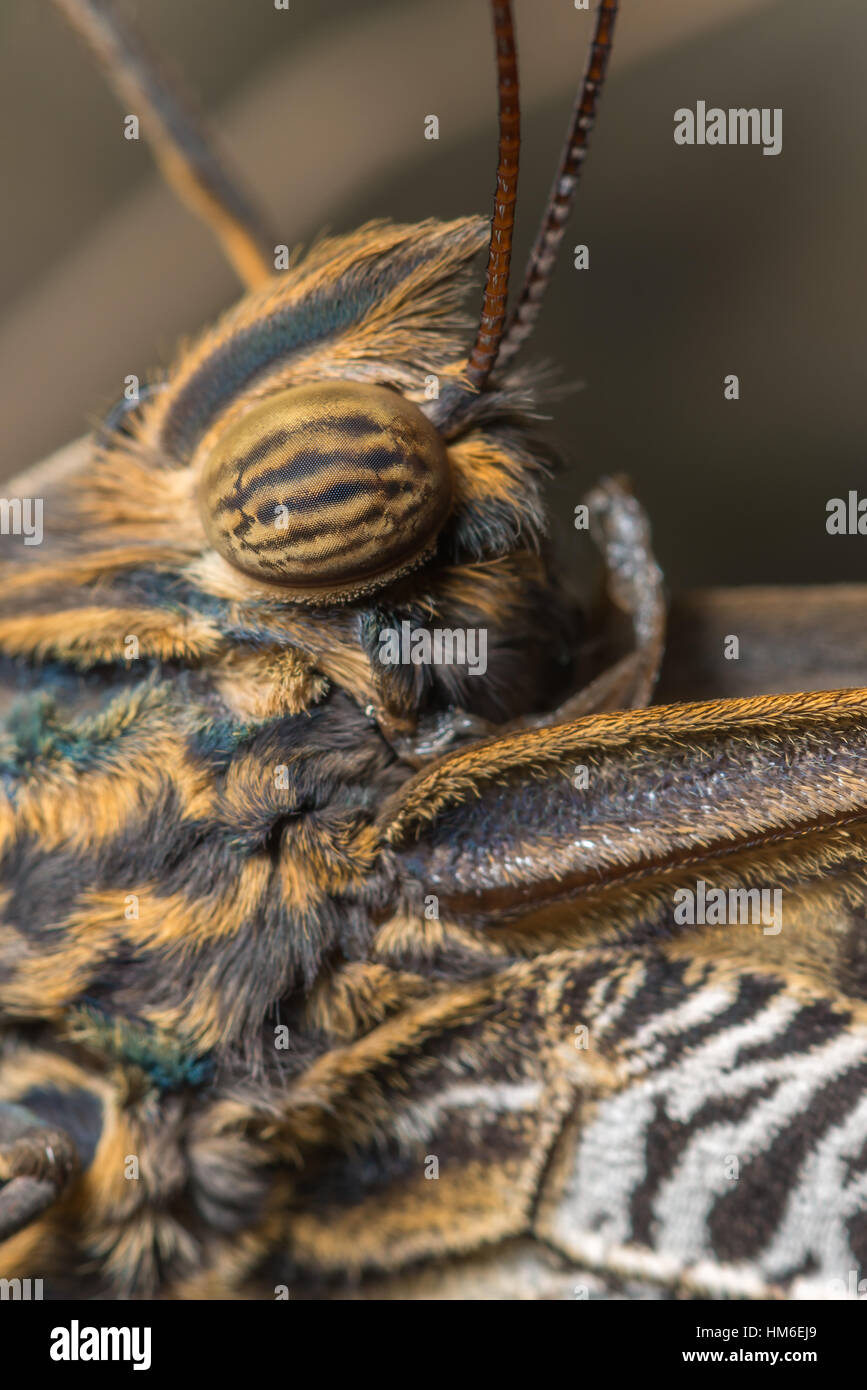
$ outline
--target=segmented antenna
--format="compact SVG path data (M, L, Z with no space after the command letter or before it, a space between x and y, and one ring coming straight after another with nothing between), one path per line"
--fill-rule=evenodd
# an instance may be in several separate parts
M54 0L55 4L90 46L109 82L129 111L139 116L142 131L152 148L163 174L185 205L209 226L242 282L251 289L273 274L273 251L275 242L253 204L220 160L199 116L192 109L185 94L166 78L140 35L117 12L112 0Z
M509 0L492 0L498 71L499 137L497 177L485 289L479 325L466 373L471 384L479 391L483 388L496 359L505 321L518 174L520 138L519 86L512 10Z
M618 7L617 0L601 0L597 14L595 31L582 84L573 109L571 123L547 205L527 266L520 296L500 342L495 361L497 368L506 366L532 331L539 314L543 298L551 278L585 158L612 47L614 25Z

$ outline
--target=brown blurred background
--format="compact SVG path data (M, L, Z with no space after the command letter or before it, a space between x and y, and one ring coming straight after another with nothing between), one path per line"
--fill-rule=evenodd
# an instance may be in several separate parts
M867 538L827 537L825 502L866 484L864 415L867 303L863 265L867 235L867 5L855 0L623 0L611 72L566 247L589 243L592 269L577 273L565 254L528 359L549 359L578 390L553 404L550 433L569 466L550 494L559 541L568 554L572 507L600 472L629 472L653 519L657 548L671 584L867 580ZM212 240L159 186L145 142L123 140L121 112L86 53L47 0L4 0L0 10L0 124L5 216L0 224L0 478L8 477L78 434L122 392L123 377L169 361L178 336L192 334L234 297L237 289ZM292 0L289 11L275 11L272 0L138 0L127 7L197 92L221 138L288 244L385 214L403 220L489 210L495 158L495 97L488 0ZM519 273L552 175L593 17L567 0L516 0L523 87L523 146L517 263ZM700 100L723 106L783 107L783 151L774 159L754 147L680 148L673 143L673 110ZM741 400L723 400L723 377L740 376ZM423 119L439 115L441 140L424 141Z

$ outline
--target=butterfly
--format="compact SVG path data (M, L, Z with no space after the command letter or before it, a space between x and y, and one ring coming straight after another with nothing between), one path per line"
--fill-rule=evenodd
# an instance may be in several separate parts
M45 524L38 546L7 539L0 586L0 652L6 712L0 740L0 1273L10 1282L41 1278L55 1296L183 1298L833 1296L856 1289L865 1251L865 757L867 690L772 692L652 705L666 643L666 601L645 515L624 480L602 478L582 503L605 570L605 602L578 604L547 551L544 485L552 462L537 438L537 387L514 359L535 324L584 160L612 43L617 4L603 0L553 188L514 308L507 302L519 152L518 78L511 5L494 2L500 142L493 218L401 225L380 221L316 244L275 271L273 240L138 36L105 0L57 0L102 58L178 193L211 225L246 288L241 300L73 451L17 516ZM488 255L474 340L463 315L477 255Z

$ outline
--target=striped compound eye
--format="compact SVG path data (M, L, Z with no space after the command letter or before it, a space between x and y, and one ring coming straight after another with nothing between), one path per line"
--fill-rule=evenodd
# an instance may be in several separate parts
M446 447L440 435L416 405L387 388L336 381L294 388L263 400L224 432L205 464L199 487L199 499L208 540L229 563L256 579L286 586L287 596L321 602L352 598L377 588L417 566L429 556L451 505L451 482Z

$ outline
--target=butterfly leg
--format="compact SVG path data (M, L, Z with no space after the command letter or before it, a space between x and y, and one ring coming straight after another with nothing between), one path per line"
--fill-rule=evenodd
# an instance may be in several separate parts
M0 1106L0 1243L26 1226L56 1200L78 1168L78 1156L72 1141L64 1131L44 1124L23 1106L2 1102Z
M610 627L625 617L631 629L632 650L554 711L521 723L521 728L545 727L604 710L643 707L650 703L664 652L666 614L663 575L654 557L649 520L624 478L603 478L586 497L591 534L603 558Z
M663 576L653 553L648 517L623 478L603 478L586 497L591 534L602 555L608 604L608 627L614 627L625 618L631 630L632 649L554 710L498 725L455 707L421 722L411 735L395 740L403 760L418 767L468 741L496 736L513 731L547 728L594 713L627 708L640 708L650 703L664 652L666 614Z
M592 536L603 558L608 609L606 626L613 631L625 618L631 630L632 649L555 709L541 714L524 717L497 728L496 733L547 728L600 712L648 706L657 681L665 645L666 611L663 576L653 554L649 520L624 478L603 478L585 498Z

